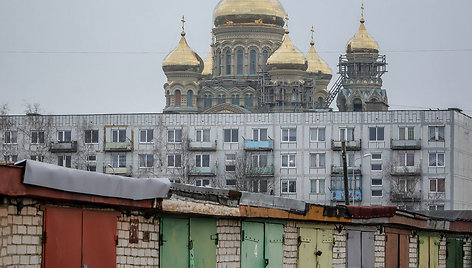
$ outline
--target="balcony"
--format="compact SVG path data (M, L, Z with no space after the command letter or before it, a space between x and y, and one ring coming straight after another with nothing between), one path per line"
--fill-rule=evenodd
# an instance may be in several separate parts
M270 177L274 176L274 166L272 165L268 166L262 167L249 167L246 172L246 175L250 177Z
M119 167L113 168L109 166L105 166L104 169L104 173L108 174L117 175L127 176L131 175L130 169L127 167Z
M399 192L397 193L391 193L390 196L390 200L393 202L420 202L421 200L421 193L413 192Z
M272 139L264 141L245 140L244 143L244 149L247 151L272 151L274 147L274 143Z
M392 138L391 143L391 149L394 150L420 150L421 148L421 139L413 140L393 140Z
M362 143L361 140L355 140L351 141L346 141L346 151L360 151ZM342 149L342 141L338 141L332 140L331 145L333 151L341 151Z
M191 141L189 145L189 150L192 151L216 151L217 149L217 143L216 141L210 142L201 142Z
M344 190L331 190L331 201L345 201L345 195ZM362 190L360 189L356 189L354 190L349 190L349 200L352 201L362 201Z
M127 141L128 142L107 142L106 141L104 150L107 152L127 152L132 151L132 146L131 142Z
M333 165L331 168L331 174L339 175L340 174L344 174L343 166L337 166ZM351 174L360 175L361 173L361 168L359 167L347 167L348 176L349 175L353 175Z
M199 167L191 166L193 167L189 167L188 174L190 176L200 176L211 177L216 176L216 167Z
M417 176L421 175L421 166L417 165L418 166L392 166L391 169L390 174L393 176Z
M77 141L72 141L68 142L56 142L51 144L50 151L53 153L70 153L77 152Z

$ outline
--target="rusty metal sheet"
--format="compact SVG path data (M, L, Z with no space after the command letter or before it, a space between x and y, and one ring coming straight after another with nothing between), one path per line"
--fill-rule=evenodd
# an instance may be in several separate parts
M236 207L230 207L212 204L203 203L195 202L180 200L174 200L166 199L162 201L162 212L179 213L183 213L204 215L219 216L225 216L240 217L240 209Z
M138 243L139 241L138 235L139 231L139 220L137 219L132 219L130 220L129 237L129 243Z

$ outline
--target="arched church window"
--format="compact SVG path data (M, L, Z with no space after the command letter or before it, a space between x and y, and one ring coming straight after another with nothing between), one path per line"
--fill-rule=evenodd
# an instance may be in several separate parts
M217 104L221 104L226 102L226 95L224 94L219 94L217 100Z
M239 106L240 104L240 99L239 94L232 94L231 98L231 102L234 106L235 105Z
M354 99L353 104L353 111L357 112L361 112L363 109L362 105L363 106L362 102L359 98L355 98L357 99Z
M188 90L187 95L187 107L192 107L193 105L193 92L192 90Z
M267 62L269 55L268 51L266 50L264 50L263 53L263 67L264 71L267 71Z
M231 75L231 53L232 52L228 51L226 53L226 70L225 74L227 75Z
M247 93L245 96L245 104L246 108L250 109L254 107L254 95L250 93Z
M176 90L174 94L175 102L175 106L181 106L181 92L180 90Z
M240 48L237 52L237 73L238 75L242 75L243 73L243 52Z
M323 107L323 98L321 97L319 97L317 103L317 108L320 109Z
M379 101L375 98L373 98L372 97L371 102L376 103L374 102L378 102Z
M166 96L167 106L170 106L170 93L168 90L166 95L168 96Z
M256 52L255 50L251 50L250 53L250 73L251 75L255 75L256 73L256 66L257 62L256 55L257 57Z
M204 95L204 108L207 109L211 107L212 105L212 95L208 93Z
M292 97L291 98L292 102L296 102L297 100L297 96L296 89L293 89L292 92Z
M217 60L218 75L222 75L222 65L223 67L222 55L221 51L218 51Z

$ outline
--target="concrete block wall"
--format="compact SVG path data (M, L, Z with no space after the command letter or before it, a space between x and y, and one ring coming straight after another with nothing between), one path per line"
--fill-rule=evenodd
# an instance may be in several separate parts
M345 230L342 230L340 233L336 231L334 231L333 236L334 240L333 251L333 267L336 268L342 268L346 267L347 263L347 253L346 255L347 247L347 242L346 240L347 234Z
M418 265L418 236L416 235L414 236L410 236L409 239L409 267L412 268L416 268Z
M241 238L241 221L236 219L217 219L217 229L218 237L219 241L217 247L217 268L240 268Z
M471 253L472 248L471 245L471 240L470 238L468 239L464 239L464 248L463 246L464 256L463 267L465 268L469 268L472 266Z
M294 221L288 221L285 226L284 229L285 238L284 245L284 268L296 268L297 264L298 246L298 230Z
M42 239L43 212L39 210L39 205L35 204L30 198L22 200L24 206L21 210L20 214L17 213L16 201L12 201L9 205L5 200L0 206L0 267L27 268L37 268L41 267Z
M159 221L153 218L147 219L141 216L130 216L122 215L118 218L117 227L118 244L116 248L116 258L117 268L140 267L158 267L159 263ZM130 220L138 220L138 243L130 243L129 239L130 237ZM149 241L144 241L144 235L146 231L149 235Z
M380 231L376 231L374 238L374 242L375 252L374 254L375 258L375 267L385 267L385 260L386 240L386 234L384 233L380 233Z
M446 239L445 237L441 239L440 238L439 253L439 268L446 268L447 248Z

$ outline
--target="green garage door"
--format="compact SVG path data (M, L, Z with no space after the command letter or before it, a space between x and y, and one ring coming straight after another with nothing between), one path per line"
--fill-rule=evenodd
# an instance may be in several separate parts
M463 238L459 237L447 237L446 244L447 242L447 267L455 268L456 267L463 267Z
M283 224L252 222L242 222L241 262L241 268L276 268L283 267L283 251L284 229Z

